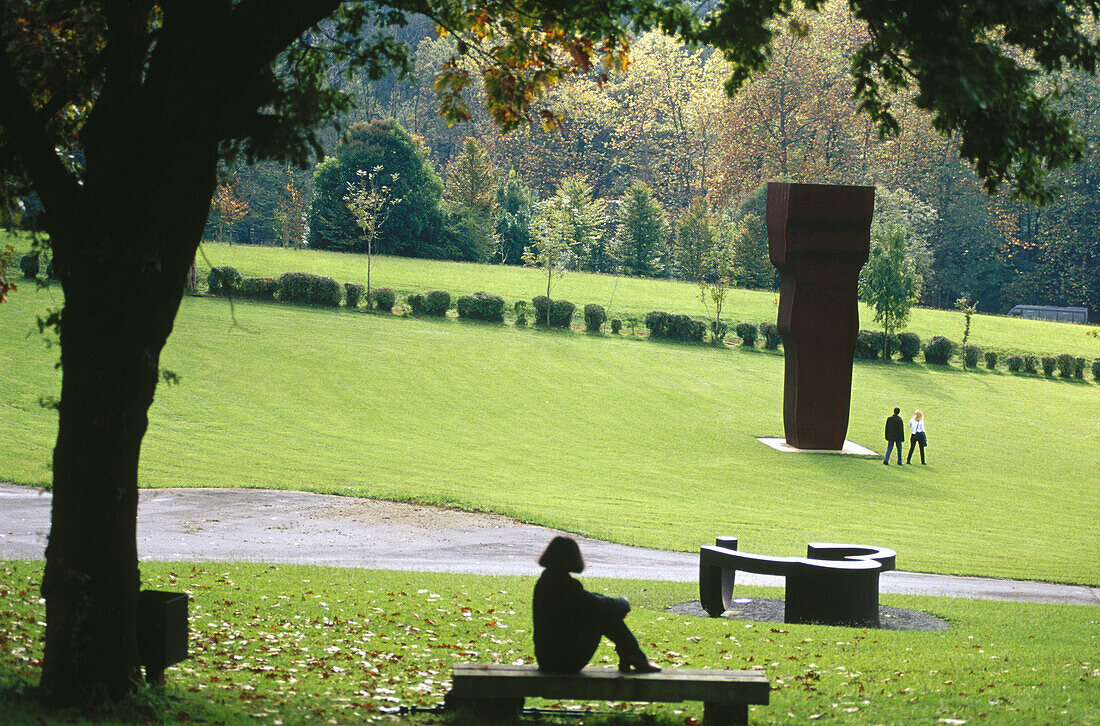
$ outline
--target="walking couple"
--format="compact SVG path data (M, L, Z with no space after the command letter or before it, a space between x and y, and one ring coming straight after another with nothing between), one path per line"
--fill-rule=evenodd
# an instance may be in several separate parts
M888 466L891 453L896 445L897 451L897 464L902 465L902 450L904 442L904 423L900 416L900 408L895 407L892 415L886 420L885 431L885 437L888 444L883 464ZM926 464L925 455L925 449L927 442L923 413L918 408L909 422L910 434L910 447L905 463L910 464L915 448L919 446L921 464Z

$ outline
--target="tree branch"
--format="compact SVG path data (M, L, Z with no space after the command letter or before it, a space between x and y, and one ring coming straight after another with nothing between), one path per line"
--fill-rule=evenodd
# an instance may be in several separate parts
M8 135L16 152L47 210L55 210L72 204L78 192L77 181L65 166L55 151L55 141L47 131L44 121L39 118L26 92L12 67L6 49L0 46L0 97L5 100L0 106L0 121Z
M343 0L312 0L306 3L299 0L242 0L232 11L230 17L230 28L227 34L229 47L241 49L236 55L246 70L264 68L274 61L276 57L306 30L333 14Z

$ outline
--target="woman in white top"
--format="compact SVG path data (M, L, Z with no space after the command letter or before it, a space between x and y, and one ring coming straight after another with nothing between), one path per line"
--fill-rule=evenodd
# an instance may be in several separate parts
M921 463L926 465L925 456L925 449L927 442L923 413L919 410L915 410L913 417L909 420L909 426L911 431L910 446L907 458L907 464L911 463L911 459L915 448L919 444Z

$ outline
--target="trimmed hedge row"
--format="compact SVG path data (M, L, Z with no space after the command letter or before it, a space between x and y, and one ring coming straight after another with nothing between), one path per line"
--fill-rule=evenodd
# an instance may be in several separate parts
M244 277L233 267L219 266L211 269L207 277L210 294L338 307L343 297L348 309L356 309L364 299L364 286L354 283L339 284L331 278L305 273L285 273L278 278ZM921 351L927 364L947 365L958 351L964 368L975 368L983 358L987 369L996 370L1000 357L996 351L984 351L973 345L960 346L945 336L934 336L922 346L919 335L904 332L885 339L888 359L897 353L905 362L912 362ZM714 323L662 311L649 311L643 320L652 338L701 343L709 329L714 342L722 341L728 329L727 323ZM1057 356L1009 355L1003 359L1008 372L1038 374L1040 367L1044 376L1083 380L1089 364L1085 358L1064 353ZM503 323L504 300L498 296L483 291L457 298L456 307L460 318ZM537 296L532 301L538 325L568 329L577 309L572 302ZM735 331L743 346L753 346L762 338L765 349L774 350L782 343L777 324L765 320L758 325L746 322L737 323ZM444 316L451 305L450 293L440 290L431 290L425 293L412 293L405 298L412 315ZM860 330L857 335L855 357L875 361L883 349L884 332L875 330ZM585 330L599 333L608 318L602 305L590 304L584 307ZM390 288L372 289L368 304L390 313L396 303L396 293ZM29 255L20 260L26 274L38 274L38 257ZM515 303L518 325L526 325L526 301ZM1091 362L1092 377L1100 383L1100 357ZM615 318L610 321L612 334L620 334L623 321ZM637 318L628 318L632 330Z
M545 296L541 295L533 298L532 303L535 310L535 316L536 324L546 326L558 328L569 328L576 308L572 302L557 299L551 300Z
M672 314L662 311L651 311L645 315L644 322L649 331L652 338L673 340L687 342L702 342L707 326L705 322L680 314Z
M450 307L451 297L448 292L439 290L430 290L425 293L413 293L406 297L406 301L412 314L418 316L422 315L440 317L444 316Z
M500 297L486 292L475 292L474 294L459 297L456 302L457 313L460 318L464 318L489 322L503 322L503 316L504 300Z

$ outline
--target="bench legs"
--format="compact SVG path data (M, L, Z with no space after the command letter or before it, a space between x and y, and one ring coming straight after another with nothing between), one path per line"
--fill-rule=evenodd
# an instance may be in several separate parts
M448 711L457 710L466 710L485 722L517 722L524 707L525 698L496 698L456 697L449 693L445 697L445 707Z
M703 726L748 726L748 704L738 704L711 702L705 702Z

